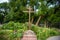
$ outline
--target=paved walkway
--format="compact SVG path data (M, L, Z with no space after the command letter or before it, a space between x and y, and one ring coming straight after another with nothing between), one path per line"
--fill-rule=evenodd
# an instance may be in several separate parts
M48 40L60 40L60 36L54 36L47 39Z

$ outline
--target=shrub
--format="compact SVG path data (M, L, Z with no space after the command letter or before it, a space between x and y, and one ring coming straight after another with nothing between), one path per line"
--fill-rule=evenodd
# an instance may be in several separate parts
M2 28L1 26L1 31L6 34L8 35L5 36L7 36L12 40L15 38L20 37L21 38L23 34L24 31L28 29L27 28L24 24L17 22L16 23L11 21L11 22L3 24ZM9 34L7 34L7 33L8 33ZM0 35L1 35L1 34L0 33Z
M8 38L5 40L8 40L10 37L10 40L15 40L15 38L21 38L23 36L23 32L27 30L28 30L28 23L22 24L24 23L14 22L11 21L11 22L4 24L3 25L1 28L0 32L0 36L4 37L4 38ZM38 40L47 40L45 39L51 36L60 35L59 32L60 34L60 32L55 29L51 28L39 27L32 24L31 29L31 30L35 32ZM3 36L5 35L6 37ZM0 39L2 40L1 37Z
M60 34L60 32L52 28L51 30L51 28L47 28L35 26L33 25L31 29L36 33L37 37L38 40L46 40L48 37L53 36L60 35L59 32Z

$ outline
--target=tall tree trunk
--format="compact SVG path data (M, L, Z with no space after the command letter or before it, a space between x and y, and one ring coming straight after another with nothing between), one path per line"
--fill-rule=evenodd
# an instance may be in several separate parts
M46 20L45 19L44 26L44 27L48 27L48 24Z
M20 40L20 37L17 37L17 40Z
M41 17L40 15L35 25L38 26L39 22L41 18Z
M34 18L32 16L31 25L33 22Z
M48 28L48 21L46 21L46 24Z
M44 23L44 27L48 27L47 26L46 24L47 24L45 19Z

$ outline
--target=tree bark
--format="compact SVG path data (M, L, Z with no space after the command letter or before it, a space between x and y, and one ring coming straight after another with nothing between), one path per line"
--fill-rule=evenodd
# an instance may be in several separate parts
M44 27L48 27L48 24L46 20L45 19L44 26Z
M17 39L18 40L20 40L19 36Z
M46 22L46 21L45 19L44 26L45 27L47 27Z
M32 16L31 24L33 24L33 22L34 18Z
M39 22L41 18L41 17L40 15L35 25L38 26Z

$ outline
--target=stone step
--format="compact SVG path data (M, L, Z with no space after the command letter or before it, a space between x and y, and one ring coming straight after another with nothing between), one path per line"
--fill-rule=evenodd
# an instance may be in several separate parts
M20 40L37 40L37 38L35 34L32 30L29 30L25 31L22 39Z

